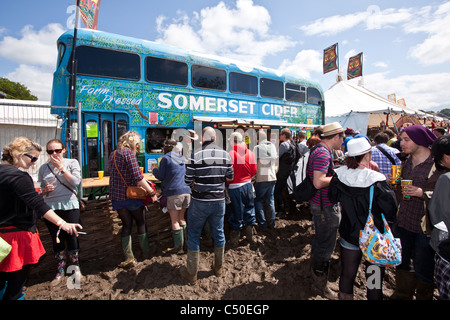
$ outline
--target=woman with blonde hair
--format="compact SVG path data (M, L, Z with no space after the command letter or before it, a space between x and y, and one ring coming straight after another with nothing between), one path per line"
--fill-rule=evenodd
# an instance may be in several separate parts
M24 295L22 291L30 266L37 263L45 252L37 232L37 218L42 217L57 226L59 231L63 231L71 235L78 236L77 228L83 229L79 223L68 223L56 214L44 201L41 195L36 192L33 181L29 174L19 169L27 170L35 164L39 157L42 147L28 138L19 137L3 148L2 161L0 168L0 237L11 245L12 249L8 256L0 263L0 299L7 300L14 300L23 299Z
M139 244L145 257L148 257L150 251L145 217L143 200L133 199L126 198L126 190L128 186L141 186L152 196L154 201L156 201L156 194L147 182L141 172L137 161L136 154L140 152L140 138L139 134L133 131L128 131L119 138L117 149L109 155L110 189L110 198L113 209L117 211L122 222L121 242L125 258L125 261L120 264L121 267L126 268L133 267L136 262L132 249L132 241L131 237L133 220L135 220L137 227Z

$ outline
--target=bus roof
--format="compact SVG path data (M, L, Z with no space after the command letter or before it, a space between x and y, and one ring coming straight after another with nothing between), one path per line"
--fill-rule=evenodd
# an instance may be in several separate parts
M183 61L188 63L194 57L199 61L207 65L225 68L230 71L240 72L258 75L261 77L273 78L294 83L300 81L318 89L323 96L323 90L319 83L291 73L283 73L277 70L261 66L252 65L233 59L183 48L152 41L135 38L111 33L95 30L94 29L77 29L77 45L89 45L95 42L96 46L101 47L134 52L144 55L152 54L156 56L162 56ZM67 43L72 43L74 31L70 30L61 35L58 40Z

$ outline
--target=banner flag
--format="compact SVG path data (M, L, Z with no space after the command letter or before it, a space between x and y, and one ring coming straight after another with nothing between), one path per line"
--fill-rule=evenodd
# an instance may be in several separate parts
M79 8L82 22L87 28L97 30L97 25L99 9L101 0L80 0L79 3Z
M334 70L338 69L338 56L337 51L338 43L337 43L333 45L325 49L324 48L323 61L323 72L324 74Z
M395 103L396 101L396 95L394 92L393 94L389 94L387 97L389 101L391 101Z
M348 68L347 71L347 79L349 80L357 77L362 76L362 57L363 53L362 52L354 56L349 58Z
M405 106L406 106L406 103L404 98L397 100L397 104L399 104Z

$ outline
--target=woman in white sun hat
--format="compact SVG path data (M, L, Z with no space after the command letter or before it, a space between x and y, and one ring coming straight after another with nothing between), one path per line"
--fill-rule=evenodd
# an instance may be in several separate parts
M353 287L362 257L362 253L359 247L359 231L363 229L368 215L370 187L374 185L374 191L372 209L375 225L381 230L385 229L380 214L385 214L388 223L393 222L397 209L397 202L394 193L387 183L384 175L368 168L371 160L371 147L366 138L356 138L348 142L347 146L348 150L345 160L345 165L335 170L336 174L333 178L330 185L330 201L339 201L342 207L342 216L339 228L341 249L341 273L339 283L339 299L346 300L353 300ZM385 268L380 268L378 283L380 283L379 288L367 288L367 300L383 299L382 282ZM366 278L373 275L366 272ZM370 265L365 261L366 268Z

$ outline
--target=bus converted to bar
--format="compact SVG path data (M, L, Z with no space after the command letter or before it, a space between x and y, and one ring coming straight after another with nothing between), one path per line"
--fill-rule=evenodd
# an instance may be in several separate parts
M71 158L78 158L78 141L82 140L82 167L83 177L96 177L99 170L103 170L108 175L108 156L115 149L119 137L128 130L137 131L143 139L138 159L146 173L163 153L163 143L168 138L180 139L186 129L193 129L200 135L203 127L212 126L224 136L222 142L225 149L226 138L233 129L242 128L246 131L246 142L254 145L257 139L249 133L261 128L267 130L271 139L284 127L299 130L305 130L324 124L325 109L322 88L318 83L290 74L284 74L262 67L254 67L224 58L139 39L88 29L77 29L74 73L72 64L74 41L74 30L65 33L57 40L58 54L57 68L54 73L51 103L53 112L63 120L61 133ZM81 106L81 118L79 122L77 111L67 107L71 105L71 79L76 75L73 103Z

